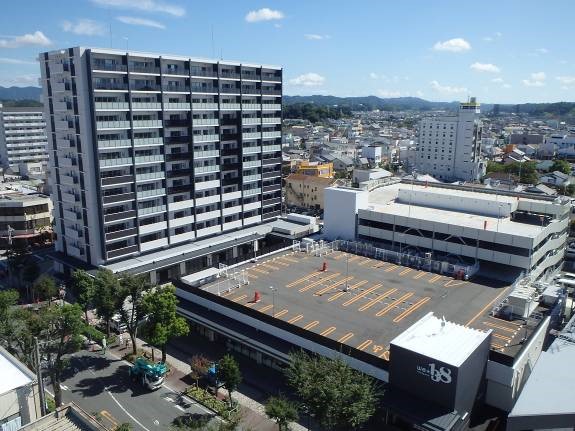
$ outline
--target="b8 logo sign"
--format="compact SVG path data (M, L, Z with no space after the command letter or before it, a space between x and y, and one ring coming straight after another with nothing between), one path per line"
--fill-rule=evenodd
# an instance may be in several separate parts
M446 384L451 383L452 379L451 374L451 369L444 367L436 367L436 364L430 362L429 367L430 377L432 381L446 383Z

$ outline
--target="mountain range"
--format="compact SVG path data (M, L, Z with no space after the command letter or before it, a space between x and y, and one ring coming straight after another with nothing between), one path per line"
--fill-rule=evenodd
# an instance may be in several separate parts
M40 101L40 97L42 90L40 87L29 86L27 87L4 87L0 86L0 100L31 100Z

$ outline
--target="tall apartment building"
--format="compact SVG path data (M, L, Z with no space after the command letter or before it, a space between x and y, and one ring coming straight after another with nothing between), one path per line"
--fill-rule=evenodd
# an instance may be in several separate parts
M475 98L471 98L469 102L460 104L458 114L453 116L431 117L422 119L419 125L419 135L415 165L417 172L421 174L428 174L440 180L449 181L477 181L485 174L485 165L481 158L480 146L481 140L482 125L479 119L480 107Z
M19 173L22 165L26 165L25 172L42 173L48 160L46 125L44 120L42 107L3 107L0 102L0 157L3 168L11 168L12 172Z
M281 210L281 138L282 69L278 67L117 50L77 47L40 54L40 61L48 131L54 207L58 251L92 265L103 265L134 258L145 261L144 256L175 247L183 254L200 239L246 228L277 217Z

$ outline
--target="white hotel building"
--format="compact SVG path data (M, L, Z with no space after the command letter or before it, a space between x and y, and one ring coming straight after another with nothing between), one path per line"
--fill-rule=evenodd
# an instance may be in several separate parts
M480 157L481 153L480 149L482 126L479 119L480 105L472 97L468 103L461 103L457 115L423 118L419 125L419 133L416 157L415 168L419 174L428 174L441 181L478 181L485 173L485 165Z
M282 69L278 67L118 50L77 47L40 54L40 58L51 167L57 249L63 255L94 266L113 264L120 268L125 259L137 260L143 265L158 262L157 252L168 249L183 255L199 240L227 232L238 231L279 217L281 208L281 137Z

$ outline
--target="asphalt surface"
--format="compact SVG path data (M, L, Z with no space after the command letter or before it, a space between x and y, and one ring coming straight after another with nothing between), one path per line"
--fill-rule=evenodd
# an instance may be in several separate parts
M177 393L165 386L152 392L131 381L128 374L129 366L127 362L115 358L108 354L104 356L99 352L91 352L83 351L70 356L70 363L69 372L64 376L61 386L63 390L63 402L73 401L88 413L98 417L103 424L111 429L122 423L128 422L132 424L135 431L149 431L170 429L173 419L186 414L212 415L213 414L187 397L182 397Z

